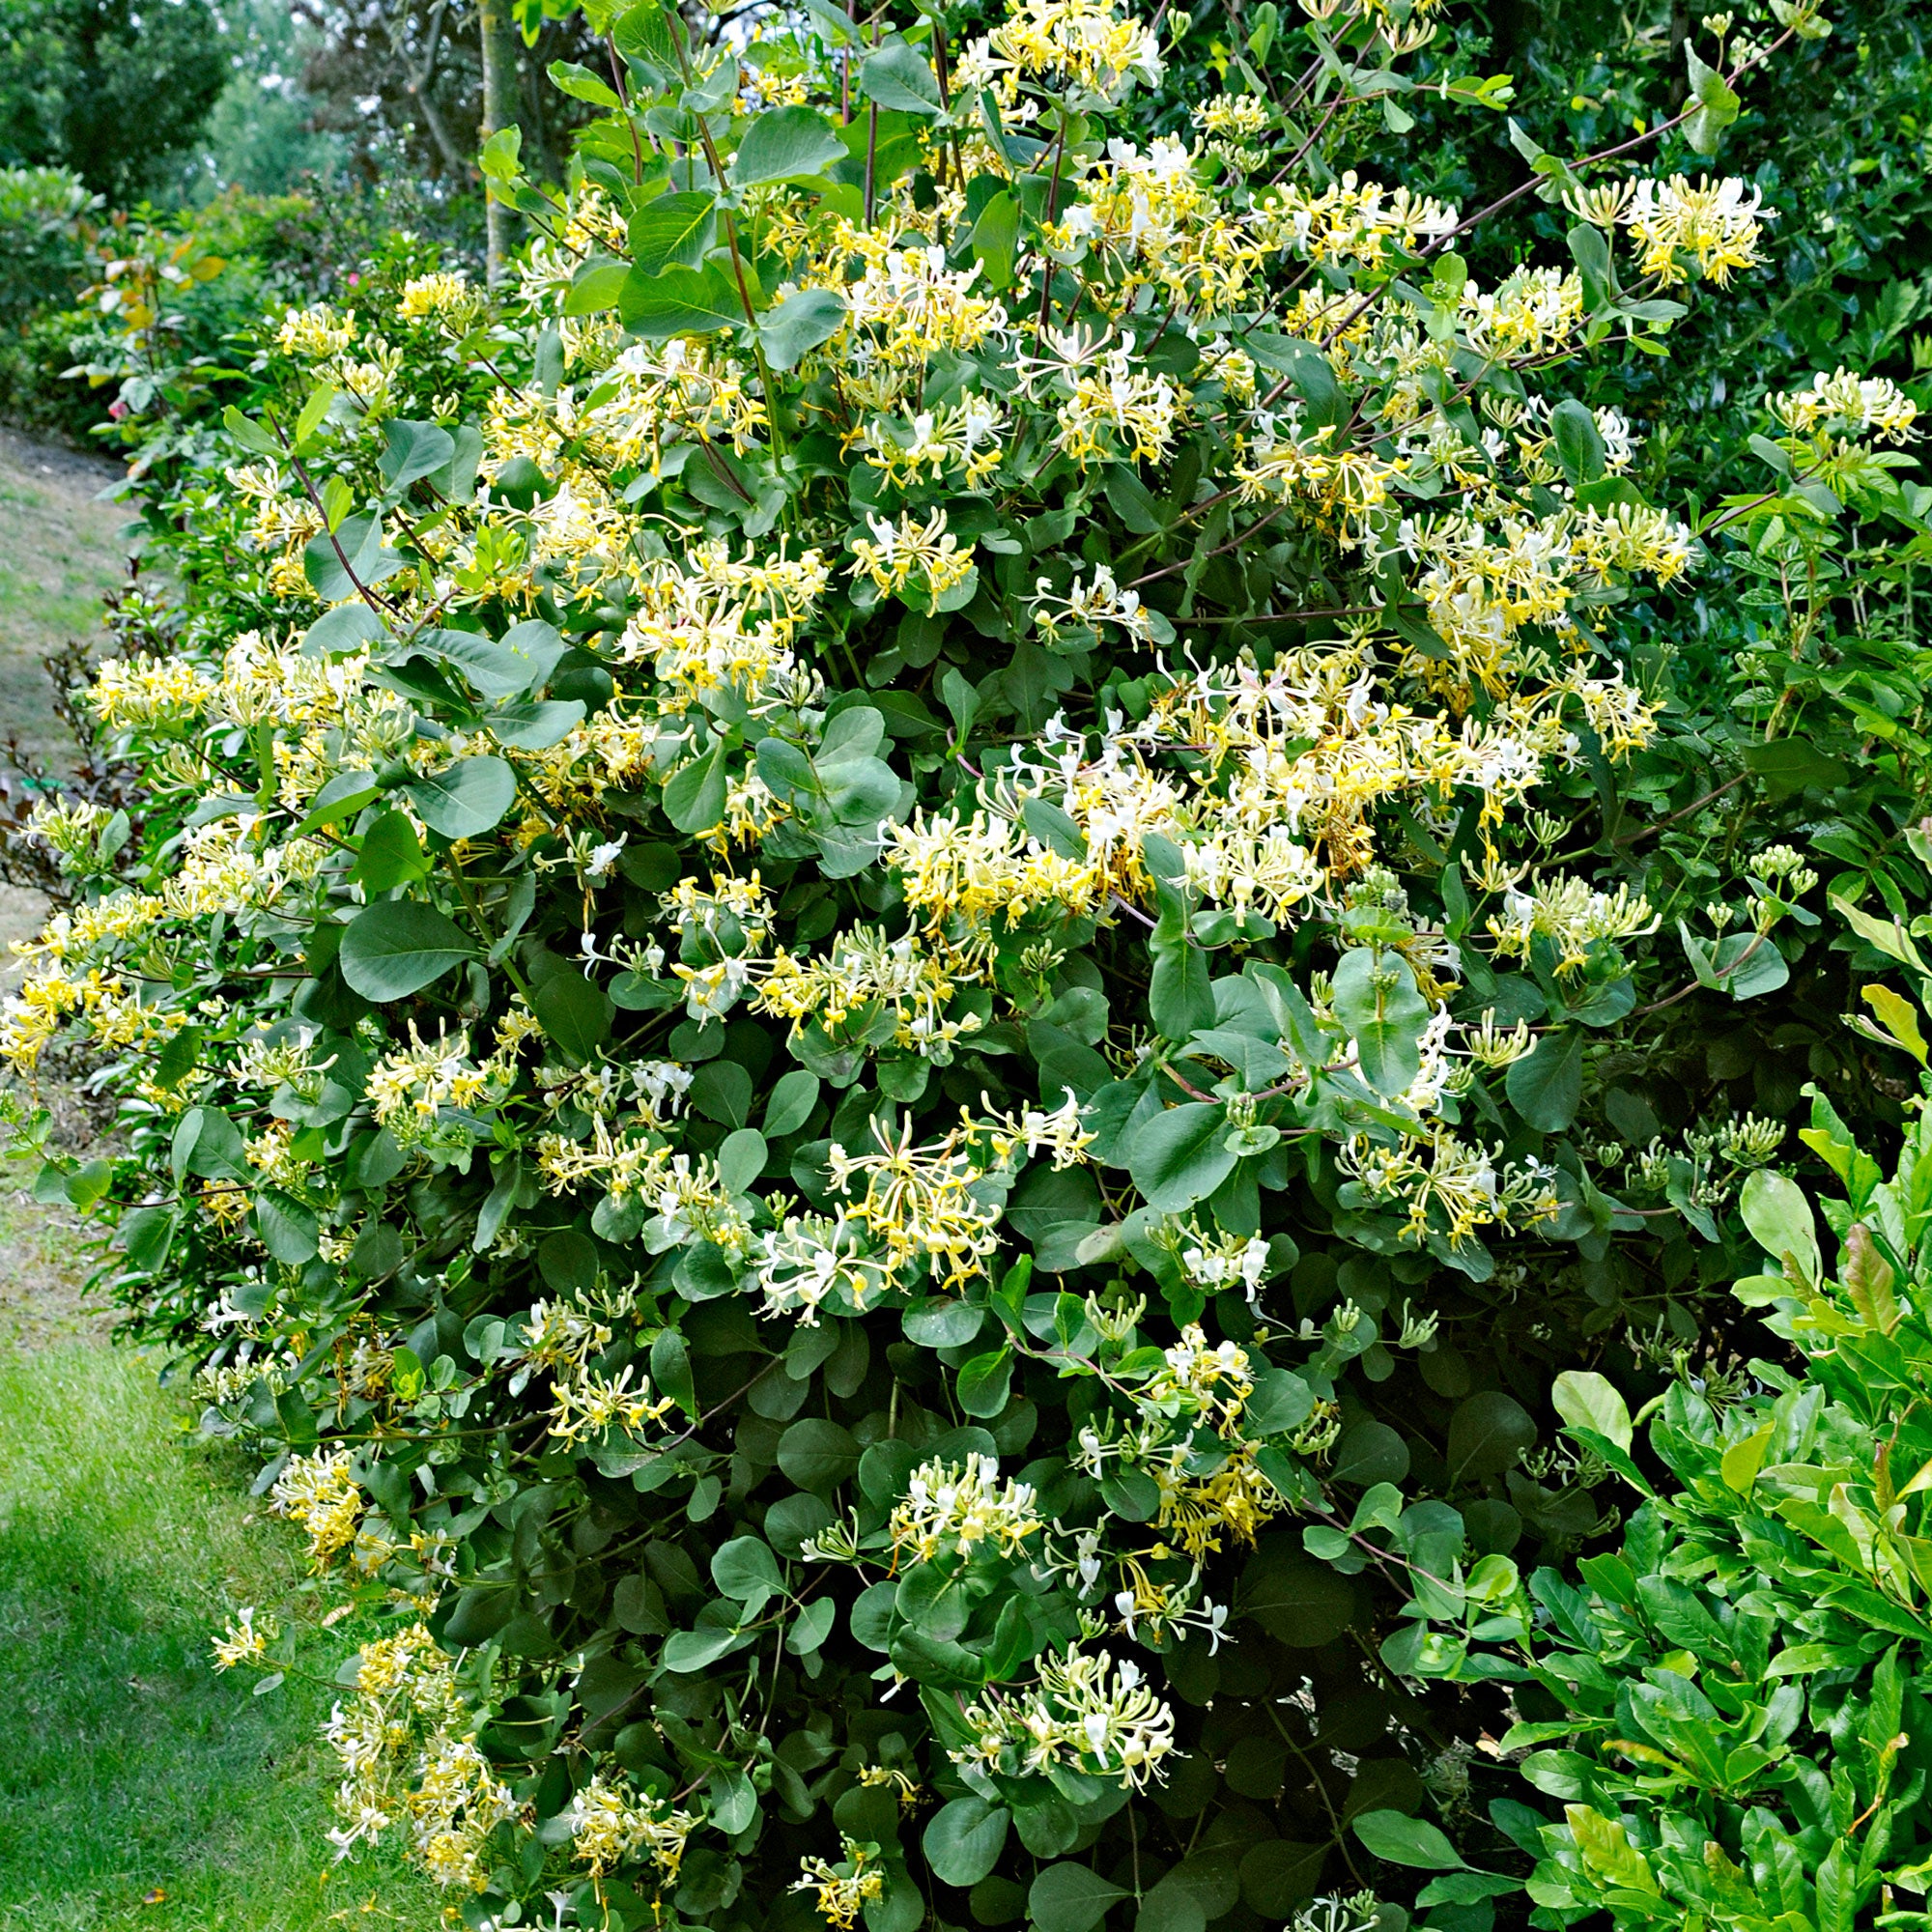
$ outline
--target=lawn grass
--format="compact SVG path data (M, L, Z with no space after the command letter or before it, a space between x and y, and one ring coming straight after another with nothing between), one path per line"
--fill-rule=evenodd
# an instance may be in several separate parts
M334 1866L326 1837L332 1761L317 1733L331 1697L327 1687L294 1681L260 1698L243 1673L217 1677L209 1663L209 1634L243 1603L310 1626L303 1661L326 1676L347 1648L343 1631L314 1630L318 1610L288 1530L248 1498L240 1459L194 1434L187 1406L156 1387L156 1361L111 1343L79 1305L77 1236L29 1205L0 1204L0 1932L299 1932L324 1925L437 1927L446 1898L386 1855Z

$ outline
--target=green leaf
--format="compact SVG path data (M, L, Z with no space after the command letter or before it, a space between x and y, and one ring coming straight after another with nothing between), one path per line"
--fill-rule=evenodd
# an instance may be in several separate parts
M733 1833L747 1830L756 1817L758 1810L758 1794L747 1773L735 1767L722 1766L712 1771L706 1787L710 1802L712 1819L722 1831Z
M543 685L568 648L554 627L537 618L516 623L499 640L462 631L437 630L416 640L416 645L459 666L469 683L484 696L500 699L522 696Z
M545 751L563 741L586 717L586 707L581 699L542 699L509 703L484 715L484 722L497 743L525 751Z
M781 1471L801 1489L821 1492L848 1480L856 1470L861 1449L849 1431L839 1425L820 1418L807 1418L792 1424L780 1439L776 1456Z
M969 1358L958 1370L956 1389L959 1406L967 1414L981 1418L995 1417L1002 1413L1009 1402L1012 1369L1012 1352L1009 1347Z
M1605 474L1605 449L1592 412L1581 403L1568 398L1551 409L1550 421L1557 460L1570 483L1580 486L1595 480Z
M725 1193L734 1197L746 1194L762 1172L768 1153L767 1144L762 1134L751 1127L740 1127L725 1136L715 1155L720 1177L720 1183Z
M591 1061L611 1034L615 1009L608 994L573 966L556 971L535 988L531 1002L532 1010L546 1035L580 1065Z
M709 333L746 321L744 304L730 275L717 264L707 264L701 270L676 266L649 275L634 268L625 280L618 306L620 318L627 330L645 339L659 340L677 335Z
M433 422L391 420L384 424L385 447L377 464L392 497L399 497L409 485L444 468L455 454L455 441L449 431Z
M1065 1861L1048 1866L1034 1879L1028 1894L1028 1916L1040 1932L1094 1932L1115 1902L1130 1894L1088 1866Z
M1725 934L1714 949L1711 963L1714 976L1735 1001L1743 1001L1780 989L1790 980L1789 967L1780 950L1769 936L1747 931Z
M931 67L901 36L895 34L866 57L860 71L860 86L867 98L884 108L923 116L935 116L943 110L940 90Z
M110 1160L95 1158L66 1177L64 1190L67 1200L74 1207L84 1212L91 1208L106 1196L113 1184L114 1167Z
M326 783L316 795L308 811L298 823L295 836L303 838L325 824L335 824L353 816L381 794L372 774L365 771L340 772Z
M1364 1811L1351 1821L1353 1832L1372 1855L1387 1862L1432 1870L1463 1869L1465 1862L1440 1829L1393 1809Z
M1707 65L1697 54L1690 39L1683 43L1691 93L1685 104L1691 111L1684 126L1685 138L1697 153L1708 156L1717 152L1723 129L1737 120L1742 103L1720 72Z
M226 432L246 448L257 454L279 461L286 455L283 446L271 433L255 422L235 406L230 405L223 411L222 421Z
M478 156L478 164L482 173L492 181L506 183L514 181L520 172L519 163L522 136L521 126L512 124L489 135L482 144Z
M621 98L608 82L590 69L577 62L558 59L551 62L546 71L551 83L567 96L605 109L621 111L623 104Z
M698 1413L695 1385L688 1349L681 1334L675 1328L665 1328L653 1339L649 1358L649 1378L659 1393L675 1401L684 1411L695 1419Z
M1431 1009L1418 990L1411 966L1399 952L1364 946L1344 952L1334 971L1332 1009L1356 1041L1362 1075L1377 1092L1390 1095L1402 1093L1413 1082L1421 1067L1420 1039L1431 1019Z
M315 1212L280 1190L264 1187L255 1196L254 1212L257 1229L267 1251L274 1260L288 1265L298 1265L316 1257L319 1241L319 1226Z
M1459 1405L1451 1419L1448 1439L1449 1475L1452 1485L1501 1474L1515 1464L1521 1453L1534 1445L1538 1432L1533 1418L1514 1398L1494 1390L1476 1393Z
M770 109L752 124L725 174L733 188L817 175L845 155L845 147L825 118L808 105L796 104Z
M403 998L423 989L476 952L469 938L440 911L415 901L382 901L365 907L346 930L337 958L350 988L368 1000L385 1002Z
M563 302L563 312L566 316L577 317L606 312L617 306L632 267L631 263L605 258L588 261L576 270Z
M1061 808L1042 798L1027 798L1022 807L1022 819L1027 831L1060 857L1075 864L1084 864L1090 855L1087 837L1074 819Z
M1842 759L1822 752L1804 737L1786 736L1767 742L1747 745L1742 752L1743 764L1765 784L1768 801L1777 802L1808 789L1829 790L1849 781L1849 768Z
M767 1544L756 1536L743 1536L723 1544L713 1555L710 1566L713 1581L723 1594L742 1604L781 1590L782 1577L776 1557Z
M363 886L370 895L380 895L426 876L430 867L412 824L405 812L391 810L378 818L361 838L357 858L349 877Z
M693 1108L706 1118L733 1129L745 1124L753 1096L753 1081L747 1068L733 1061L714 1060L697 1068L688 1094Z
M1011 1819L1006 1808L970 1795L949 1801L929 1821L921 1843L928 1864L942 1883L956 1887L972 1887L993 1870L1005 1846Z
M335 657L349 654L368 644L379 643L389 637L382 621L366 603L356 600L329 611L309 627L302 639L303 654Z
M631 217L628 241L633 264L641 276L651 277L675 265L697 270L717 238L716 199L710 193L686 191L662 195L644 205Z
M518 793L514 769L500 757L487 754L461 758L442 770L412 781L404 788L428 828L451 840L476 837L493 829L510 809Z
M1542 1034L1532 1054L1511 1064L1505 1075L1505 1091L1510 1103L1528 1124L1545 1132L1561 1132L1575 1118L1581 1101L1583 1036L1575 1028Z
M709 831L723 819L726 797L725 746L722 738L705 756L689 762L673 774L664 786L663 802L666 814L678 830L696 835Z
M620 53L653 90L664 90L674 84L679 72L678 46L664 7L656 0L637 0L637 4L623 6L611 32Z
M517 1611L517 1592L497 1582L473 1586L461 1592L443 1633L450 1641L466 1645L479 1645L487 1642L505 1628Z
M1129 1522L1147 1522L1156 1515L1161 1499L1158 1485L1145 1470L1124 1463L1115 1465L1101 1481L1102 1499L1113 1514Z
M206 1037L204 1028L190 1025L172 1035L163 1044L156 1061L153 1077L158 1087L171 1091L199 1064L201 1048Z
M114 1232L114 1239L128 1253L128 1265L144 1273L156 1273L168 1258L168 1248L174 1244L174 1231L180 1227L180 1211L171 1208L137 1208Z
M795 1655L810 1656L820 1650L830 1634L837 1619L838 1603L832 1596L823 1596L807 1605L799 1613L786 1633L785 1647Z
M1179 1213L1214 1191L1234 1168L1236 1156L1225 1149L1227 1114L1220 1104L1189 1101L1152 1116L1136 1130L1128 1147L1126 1164L1133 1182L1151 1207L1164 1213Z
M843 298L829 289L809 289L794 293L760 320L759 334L769 362L779 370L792 369L808 352L831 338L843 324L847 311Z
M304 572L310 584L326 603L340 603L359 595L361 590L375 588L408 564L406 556L384 546L380 516L369 515L346 519L332 534L325 531L312 538L304 548Z
M1162 1038L1180 1042L1214 1021L1214 1002L1207 954L1201 948L1182 939L1155 944L1149 1000L1149 1011Z
M971 245L975 260L980 264L985 280L996 290L1008 289L1013 281L1020 232L1020 209L1011 191L1003 188L989 199L972 229Z
M1551 1401L1557 1414L1567 1425L1591 1428L1625 1451L1630 1450L1634 1432L1629 1408L1621 1393L1600 1373L1571 1370L1558 1375L1551 1390Z
M171 1142L170 1161L178 1185L187 1174L209 1179L242 1179L250 1177L242 1135L227 1114L205 1106L187 1110L177 1124Z
M675 1632L666 1640L662 1655L663 1667L673 1674L696 1674L741 1645L741 1638L730 1629L713 1628Z
M318 384L305 402L298 417L293 442L298 453L304 450L312 437L327 417L340 391L326 382Z
M790 1134L805 1125L817 1102L821 1084L818 1076L803 1069L794 1069L782 1075L775 1085L766 1102L763 1130L768 1137L778 1138Z
M781 804L790 804L800 798L814 799L824 797L823 785L812 760L803 749L775 732L758 741L755 755L759 779Z
M1754 1171L1744 1183L1739 1206L1747 1228L1765 1252L1780 1263L1790 1257L1805 1282L1815 1287L1822 1279L1822 1262L1811 1207L1802 1187L1787 1177L1765 1168Z

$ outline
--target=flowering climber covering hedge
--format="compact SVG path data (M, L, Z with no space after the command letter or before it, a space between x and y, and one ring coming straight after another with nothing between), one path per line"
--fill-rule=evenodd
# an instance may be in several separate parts
M1432 4L1261 8L1189 130L1148 138L1136 116L1162 75L1161 31L1101 0L1028 0L978 36L823 10L781 39L700 46L649 0L590 9L611 64L552 76L598 110L561 200L493 141L485 171L539 232L502 302L441 271L280 320L226 476L191 495L178 548L204 594L175 648L105 665L92 704L146 783L141 817L70 805L39 818L74 886L3 1026L23 1073L53 1040L91 1044L123 1106L124 1148L44 1182L115 1221L119 1293L195 1358L213 1427L265 1449L262 1486L349 1593L395 1620L343 1668L339 1846L403 1832L476 1925L986 1924L1085 1932L1132 1900L1151 1930L1283 1919L1321 1893L1334 1927L1398 1923L1441 1833L1415 1817L1428 1790L1455 1813L1489 1710L1442 1681L1524 1603L1513 1547L1586 1536L1605 1464L1533 1448L1560 1341L1540 1293L1615 1298L1616 1243L1647 1242L1665 1293L1733 1260L1732 1194L1781 1130L1736 1114L1625 1148L1577 1126L1678 999L1645 867L1616 814L1674 811L1654 691L1610 645L1619 605L1699 567L1700 542L1634 486L1631 422L1562 396L1563 365L1595 351L1655 355L1689 298L1759 261L1761 197L1744 183L1527 152L1522 190L1464 211L1327 163L1339 141L1393 149L1437 24ZM1726 1002L1782 987L1816 876L1790 843L1730 840L1667 940ZM1889 383L1841 374L1781 398L1764 443L1791 514L1889 483L1915 409ZM1825 29L1808 6L1773 0L1780 26L1691 71L1684 132L1710 152L1758 62ZM1514 208L1568 221L1568 247L1479 287L1456 244ZM1475 1932L1507 1880L1435 1878L1415 1905ZM1435 102L1492 116L1509 89L1444 65L1426 74ZM273 1668L285 1640L243 1615L219 1654ZM1503 1841L1463 1805L1478 1861Z

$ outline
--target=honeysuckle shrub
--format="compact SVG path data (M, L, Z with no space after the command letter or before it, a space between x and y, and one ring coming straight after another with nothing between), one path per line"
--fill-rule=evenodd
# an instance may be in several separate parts
M262 1488L352 1598L395 1619L343 1667L339 1846L404 1833L474 1923L1007 1923L1088 1932L1115 1908L1183 1925L1286 1918L1320 1894L1326 1924L1486 1926L1508 1841L1476 1803L1474 1743L1509 1724L1500 1691L1434 1678L1392 1641L1450 1602L1487 1640L1529 1555L1562 1556L1607 1523L1609 1465L1538 1443L1554 1379L1599 1349L1654 1377L1745 1264L1738 1184L1778 1152L1780 1123L1665 1089L1684 1009L1777 1011L1797 962L1822 984L1814 854L1764 830L1835 777L1774 717L1719 837L1660 717L1669 640L1612 649L1620 599L1700 567L1699 538L1634 487L1629 423L1548 385L1573 357L1661 353L1688 296L1751 271L1760 211L1747 184L1532 154L1526 180L1572 220L1564 259L1479 286L1454 244L1526 202L1463 213L1342 169L1325 128L1384 144L1429 10L1260 17L1191 140L1135 138L1162 56L1153 26L1087 0L1033 0L980 37L828 15L749 46L696 45L654 5L605 15L612 65L554 76L593 107L567 201L529 185L499 139L485 166L541 232L504 303L436 268L276 318L223 476L187 472L169 542L191 598L173 647L104 665L91 703L147 786L141 817L71 801L37 817L70 888L3 1025L23 1077L56 1038L95 1051L127 1151L46 1162L39 1183L113 1224L115 1293L192 1361L210 1426L263 1448ZM1765 418L1773 487L1721 513L1777 578L1784 542L1826 554L1857 500L1902 521L1913 402L1884 378L1822 375ZM1713 149L1753 67L1824 23L1785 5L1722 74L1692 56L1683 129ZM221 1637L222 1661L282 1666L284 1637L246 1618ZM1442 71L1435 95L1492 116L1494 83ZM1406 1884L1435 1859L1449 1825L1477 1873ZM1816 1070L1868 1111L1873 1088L1850 1058ZM1888 807L1921 782L1895 750Z
M1551 1568L1498 1581L1485 1602L1486 1640L1470 1642L1468 1613L1421 1590L1411 1629L1382 1649L1398 1670L1511 1684L1518 1719L1498 1742L1536 1789L1562 1805L1561 1821L1506 1799L1495 1816L1538 1861L1527 1886L1536 1924L1557 1925L1604 1913L1620 1928L1701 1922L1718 1928L1923 1925L1932 1861L1926 1804L1932 1544L1923 1520L1932 1458L1924 1413L1932 1333L1927 1324L1928 1129L1923 1106L1889 1163L1860 1145L1828 1100L1814 1093L1806 1137L1840 1190L1812 1204L1789 1178L1762 1171L1744 1189L1744 1214L1767 1261L1733 1291L1787 1352L1672 1384L1635 1416L1602 1375L1571 1373L1557 1386L1575 1454L1608 1465L1641 1497L1617 1550L1582 1558L1575 1581ZM1862 1026L1918 1063L1920 1095L1929 1092L1920 1008L1881 981L1868 990ZM1895 925L1872 936L1924 1001L1927 967L1913 938ZM1429 1848L1448 1886L1474 1889L1446 1839ZM1647 1454L1639 1467L1636 1427L1648 1413Z

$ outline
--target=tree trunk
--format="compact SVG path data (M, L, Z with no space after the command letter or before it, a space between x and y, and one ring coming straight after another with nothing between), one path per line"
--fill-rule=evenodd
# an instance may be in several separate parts
M509 0L477 0L482 62L483 106L481 133L484 140L506 128L519 125L518 34ZM499 200L497 187L486 177L486 272L489 285L494 288L500 282L508 254L515 242L516 218L513 211Z

